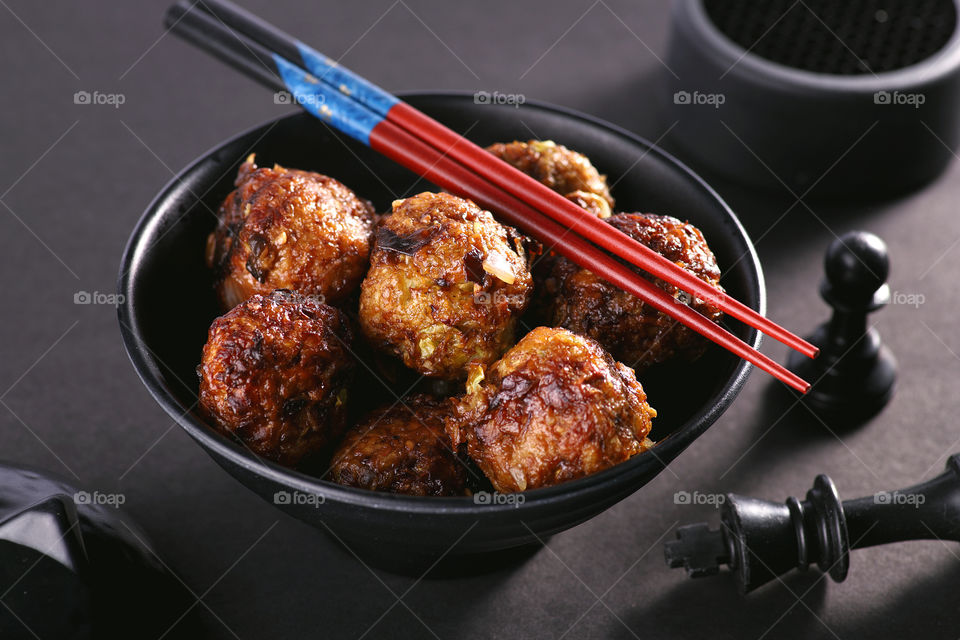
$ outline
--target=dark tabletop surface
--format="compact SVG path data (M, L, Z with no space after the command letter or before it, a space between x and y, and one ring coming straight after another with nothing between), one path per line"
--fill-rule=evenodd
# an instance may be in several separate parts
M875 231L890 244L892 289L923 303L891 305L873 319L901 365L898 391L891 405L865 428L839 435L808 427L802 415L780 419L769 377L755 373L732 408L664 473L638 493L587 523L557 536L525 563L486 575L452 580L416 580L366 569L319 532L277 511L223 473L151 399L126 358L112 305L74 305L77 291L113 293L122 248L139 215L160 187L191 159L228 136L283 112L260 87L163 32L160 21L167 0L126 2L3 0L0 5L0 50L6 71L0 99L0 239L4 303L0 306L2 458L58 472L85 489L124 494L126 510L149 532L165 560L202 600L190 614L213 637L595 638L956 637L960 634L960 551L954 543L915 542L856 552L847 582L835 585L814 572L789 577L743 599L728 577L694 582L664 564L662 547L678 524L717 517L712 507L673 504L675 491L738 492L777 500L804 493L817 473L829 473L847 498L901 486L940 473L947 455L960 450L957 422L960 338L954 334L958 304L960 165L954 163L936 181L912 195L865 207L809 203L812 213L781 194L760 194L709 178L742 218L755 241L767 274L770 316L798 331L809 331L828 314L817 293L823 251L834 236L854 227ZM560 104L603 117L656 141L672 126L653 109L668 32L666 1L448 3L419 0L335 3L244 1L247 6L391 90L496 90ZM76 90L123 95L122 106L73 104ZM786 349L766 343L765 351L783 361Z

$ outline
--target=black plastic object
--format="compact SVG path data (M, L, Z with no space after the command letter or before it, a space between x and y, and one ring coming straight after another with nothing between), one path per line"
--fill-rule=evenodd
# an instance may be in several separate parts
M957 18L959 0L920 0L903 3L889 0L827 0L751 2L747 0L675 0L673 7L672 27L664 74L668 87L661 100L669 122L677 121L670 138L690 159L739 182L781 190L786 186L798 197L812 196L874 199L914 188L934 178L949 163L960 139L960 31Z
M854 230L831 242L825 257L826 276L820 287L822 297L833 309L833 316L807 339L822 350L817 359L790 357L786 367L812 383L812 387L800 400L828 423L854 425L876 414L888 403L893 393L896 377L896 361L889 349L883 345L876 329L867 326L868 313L878 310L890 301L890 291L886 281L889 271L889 260L886 244L877 235Z
M814 564L837 582L842 582L849 572L849 550L909 540L934 539L960 541L960 453L949 457L944 474L923 483L901 490L879 492L871 496L841 502L833 482L825 475L818 476L804 501L790 496L783 504L728 493L722 507L720 529L714 530L702 523L678 527L676 540L665 543L665 560L671 568L684 567L691 578L718 574L721 565L728 565L733 572L742 593L747 593L795 568L803 570Z
M0 463L0 592L4 606L0 608L0 638L89 638L182 637L172 626L192 603L150 547L144 532L115 508L91 499L90 495L38 470Z
M721 415L738 393L751 367L722 349L713 347L699 362L642 376L642 383L659 413L651 435L658 447L604 472L554 487L530 491L509 500L492 497L428 498L385 494L337 485L263 460L211 429L194 409L198 384L196 369L209 324L218 315L211 274L202 261L205 239L216 223L213 213L232 187L238 166L249 153L257 152L257 162L319 171L337 178L386 212L394 199L433 188L400 166L340 136L309 115L297 113L265 124L225 142L190 165L159 193L134 231L122 262L119 289L126 297L118 312L124 343L138 373L156 400L214 459L243 484L283 510L337 537L367 561L396 571L417 572L439 559L526 546L587 520L625 498L652 479ZM556 141L586 154L615 184L619 210L668 213L690 221L703 231L724 271L723 284L729 293L754 309L764 310L763 280L754 249L735 216L711 188L681 164L651 144L619 128L573 112L529 102L520 107L476 103L471 94L441 95L408 95L411 104L482 145L536 136ZM374 379L357 391L358 402L369 409L382 402L393 403L406 387L386 388ZM730 330L751 345L759 344L758 332L736 324Z

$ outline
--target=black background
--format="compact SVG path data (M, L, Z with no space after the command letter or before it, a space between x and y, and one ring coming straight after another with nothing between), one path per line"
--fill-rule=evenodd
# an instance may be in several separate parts
M126 510L147 529L167 562L203 600L188 617L208 627L208 637L441 637L617 638L736 637L957 637L960 632L960 551L954 543L917 542L856 553L848 581L835 585L814 572L788 578L744 599L728 577L693 582L663 564L662 545L678 523L717 518L711 506L674 505L675 491L738 492L773 499L804 493L817 473L829 473L847 498L909 484L940 472L947 455L960 450L960 433L954 417L960 346L954 319L958 301L960 167L953 163L934 183L912 195L868 206L796 205L783 194L760 194L709 178L743 219L758 247L768 278L770 316L796 331L809 331L828 314L817 293L823 251L834 236L854 227L882 235L891 249L893 291L923 296L920 305L894 304L873 319L901 365L898 392L892 404L872 423L852 433L830 434L796 414L781 420L769 377L756 373L726 416L652 483L608 512L549 541L548 547L520 566L475 578L418 581L368 570L315 530L285 516L226 476L155 404L137 379L121 345L113 306L73 304L78 291L112 293L125 240L151 197L186 163L222 139L283 112L268 92L162 31L164 2L49 1L3 0L0 5L0 51L5 68L0 103L0 253L2 257L0 457L57 471L88 490L123 493ZM412 0L344 3L247 0L245 5L390 90L458 89L514 92L586 111L658 140L675 121L655 111L669 20L666 1L444 3ZM79 90L123 94L122 106L73 104ZM786 350L768 342L764 350L782 361Z

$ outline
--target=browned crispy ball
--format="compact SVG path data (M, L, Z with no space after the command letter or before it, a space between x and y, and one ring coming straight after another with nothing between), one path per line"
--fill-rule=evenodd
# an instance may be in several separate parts
M579 190L566 194L566 198L595 216L602 219L609 218L611 215L610 205L604 197L598 194Z
M522 236L496 222L492 215L470 201L443 193L425 193L393 203L393 213L384 219L377 230L370 268L361 288L359 318L364 333L375 347L399 357L406 365L427 376L451 380L465 379L467 363L490 364L513 344L518 319L526 308L533 288Z
M550 141L531 140L527 142L498 143L489 146L487 150L521 171L601 217L609 216L614 204L607 185L605 176L601 175L586 156ZM602 203L586 194L598 195Z
M234 436L259 456L290 466L334 443L344 431L346 415L346 389L355 366L347 350L352 334L341 311L312 299L284 290L266 296L255 295L215 321L210 328L198 372L201 378L199 399L202 408L222 433Z
M639 372L652 365L677 357L691 361L701 356L708 346L707 340L697 333L631 295L562 257L550 257L538 273L543 277L537 300L546 324L563 327L595 339L616 358ZM610 224L721 291L720 272L713 254L700 231L695 227L669 216L619 213L606 220ZM691 300L688 294L659 280L652 280L675 299L686 303L712 321L719 322L723 314L716 306L699 298Z
M206 263L215 270L217 291L222 307L226 310L257 293L266 294L276 289L287 289L317 296L334 305L356 289L365 274L375 222L375 214L371 205L335 179L317 173L281 168L256 168L252 154L240 168L235 184L237 188L221 204L218 225L207 241Z
M451 412L451 402L420 394L407 398L404 403L374 411L349 431L333 457L330 479L340 484L372 490L420 496L444 496L463 495L466 490L466 471L463 463L458 459L444 430L445 419Z
M646 438L656 413L646 401L646 395L631 369L617 362L594 341L563 329L540 327L532 331L484 373L480 367L473 368L467 384L467 393L459 403L456 416L447 421L447 430L454 444L463 446L498 491L513 492L553 485L603 470L624 461L652 445Z

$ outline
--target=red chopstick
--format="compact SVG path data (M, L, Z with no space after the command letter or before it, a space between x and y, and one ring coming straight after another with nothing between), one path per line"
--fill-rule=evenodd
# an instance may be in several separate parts
M471 152L457 152L468 160L462 164L435 140L436 147L383 116L400 104L398 100L327 60L315 59L315 64L339 73L349 86L335 87L262 44L232 30L217 17L196 10L186 0L182 0L166 14L170 29L270 87L289 90L305 110L436 184L471 199L532 236L552 245L554 250L636 296L742 358L763 369L798 391L807 392L809 384L688 306L682 304L574 231L586 230L607 246L613 229L560 197L559 219L570 221L567 228L535 207L553 211L555 207L545 206L537 192L543 188L548 203L558 195L448 130L443 136L452 143L449 149L474 148ZM718 300L716 290L625 235L624 248L632 243L653 256L651 274L665 273L662 263L693 281L689 292L708 300L726 303L726 296ZM499 173L488 167L502 165L507 176L514 171L529 188L531 204L474 171ZM427 132L446 129L422 115L412 115L403 108L399 110ZM365 93L370 104L379 105L374 112L356 97ZM286 49L305 51L301 43L287 43ZM283 34L272 33L275 43L283 44ZM212 5L229 5L222 0L208 0ZM678 279L666 276L660 279L676 284ZM249 17L240 16L242 22L249 22Z
M307 69L319 83L325 84L433 146L496 185L591 241L625 259L650 274L713 304L729 315L771 336L808 357L815 357L819 351L816 347L731 297L721 292L624 233L583 212L579 207L534 179L495 157L455 132L283 31L227 0L205 0L197 8L217 18L212 27L205 29L211 37L222 27L250 40L239 57L246 57L261 46L269 53L275 54ZM245 72L262 76L262 67L246 65ZM230 55L231 62L236 63L238 55Z
M439 186L472 199L483 207L497 212L506 222L543 241L553 245L553 249L579 265L592 271L615 285L640 298L658 310L671 316L738 356L752 363L801 393L806 393L810 384L686 305L678 302L671 296L575 233L571 233L555 221L457 162L440 151L389 121L385 120L373 128L370 137L370 147L415 172Z
M581 208L561 195L491 154L474 143L406 103L401 101L389 109L386 118L450 156L499 187L538 209L557 222L632 263L648 273L713 304L729 315L765 333L808 357L817 357L818 348L733 298L720 291L619 230L584 212Z

